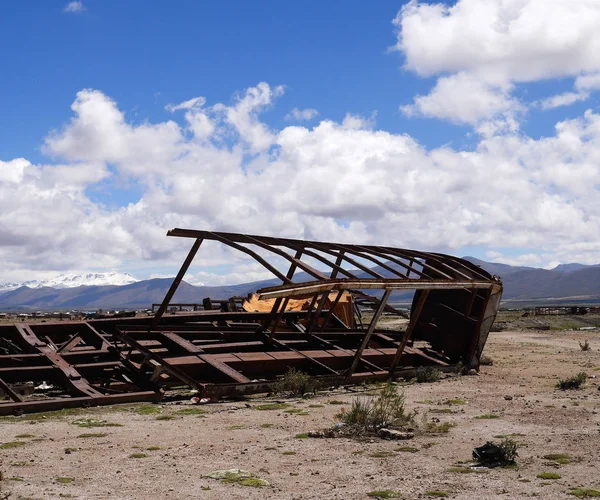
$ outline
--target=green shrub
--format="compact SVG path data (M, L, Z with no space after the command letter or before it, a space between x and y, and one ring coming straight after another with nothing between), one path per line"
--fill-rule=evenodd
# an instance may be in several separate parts
M557 387L562 390L571 390L580 389L585 383L587 379L587 375L585 372L581 372L576 375L567 379L559 380Z
M349 411L343 411L337 415L345 426L354 434L374 433L385 426L403 427L411 423L414 419L414 413L408 414L405 409L405 397L403 393L398 393L395 386L391 384L387 384L378 397L374 398L363 397L363 398L354 398Z
M294 368L290 368L273 386L273 392L277 394L284 394L294 397L303 396L309 394L315 394L318 389L318 384L311 376Z

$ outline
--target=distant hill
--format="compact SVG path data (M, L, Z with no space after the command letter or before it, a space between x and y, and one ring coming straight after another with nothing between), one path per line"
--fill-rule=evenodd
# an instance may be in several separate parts
M512 266L507 264L497 263L492 263L481 260L473 257L468 256L462 258L482 268L491 274L503 277L503 278L510 274L520 272L532 270L536 270L536 268L520 266Z
M510 304L521 305L552 303L600 303L600 265L564 264L550 270L488 262L466 256L465 259L493 274L500 276L504 285L503 302ZM140 281L126 285L82 286L67 288L57 288L49 287L31 288L24 286L0 294L0 310L58 310L75 309L79 310L110 309L127 309L148 308L153 303L161 303L172 282L172 278L163 278ZM277 279L225 286L194 286L182 281L172 302L201 303L203 298L224 299L234 296L244 296L258 289L279 284ZM395 302L409 302L413 291L398 291L393 294L391 300ZM376 267L377 272L386 277L391 277L391 273L384 268ZM295 277L301 280L311 279L304 273L298 273ZM357 276L365 276L366 273L356 271Z
M0 309L8 310L15 309L40 310L58 309L76 309L81 310L103 308L117 308L121 309L148 308L153 303L161 303L172 282L172 278L163 278L140 281L132 284L120 286L82 286L74 288L58 289L47 287L33 289L26 287L21 287L17 289L0 295ZM193 286L184 281L180 284L172 302L200 303L206 297L225 299L235 295L244 296L258 288L269 286L277 281L265 281L229 286Z
M600 302L600 265L564 264L550 270L486 262L470 257L465 257L465 259L502 278L504 289L503 302L526 303L575 303Z

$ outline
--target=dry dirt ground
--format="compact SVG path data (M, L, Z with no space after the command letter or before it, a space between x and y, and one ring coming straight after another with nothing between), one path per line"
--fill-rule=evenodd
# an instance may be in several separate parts
M394 489L407 499L428 498L435 492L459 499L576 498L568 494L575 488L600 489L600 476L597 469L600 443L600 393L596 376L600 376L600 337L596 331L530 331L492 333L485 352L494 360L493 366L483 366L478 376L449 376L436 383L403 385L408 409L418 409L417 423L424 417L456 424L445 434L419 433L409 441L298 438L298 434L331 426L336 422L335 415L359 393L341 389L305 400L291 400L286 408L261 410L259 406L275 400L265 398L196 406L186 404L133 405L0 419L0 468L4 476L0 490L12 493L11 500L28 498L133 499L244 499L251 498L300 499L366 499L369 492ZM451 470L471 458L472 448L502 435L511 435L519 444L518 466L466 473ZM203 476L218 469L245 468L271 484L261 488L224 483ZM561 391L555 388L556 381L586 370L589 377L583 390ZM87 417L122 426L80 427L72 423ZM559 464L543 455L564 454L572 457ZM535 476L545 472L559 473L560 479L541 479ZM583 352L578 344L588 338L593 350ZM206 411L202 414L184 414L198 409ZM497 418L476 418L482 415L492 415ZM25 443L11 447L12 442Z

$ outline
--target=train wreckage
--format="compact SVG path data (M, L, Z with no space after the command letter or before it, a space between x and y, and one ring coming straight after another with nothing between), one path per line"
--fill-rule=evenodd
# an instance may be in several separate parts
M420 366L433 366L443 371L476 368L500 304L502 285L499 279L466 260L446 255L380 246L332 243L173 228L167 236L193 239L192 247L154 317L118 318L71 322L5 324L0 326L0 415L140 401L159 401L172 388L185 386L198 391L199 398L266 392L292 367L302 371L329 385L410 376ZM279 284L259 289L245 299L203 300L201 309L191 313L169 314L169 306L178 287L204 241L215 241L247 255L273 274ZM383 315L397 315L410 318L402 328L390 329L377 324ZM393 306L398 299L411 300L410 315Z

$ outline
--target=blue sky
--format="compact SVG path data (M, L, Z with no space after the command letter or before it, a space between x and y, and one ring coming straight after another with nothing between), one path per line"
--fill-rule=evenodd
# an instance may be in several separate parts
M175 224L301 237L370 241L474 255L483 259L546 267L567 261L600 262L597 153L595 147L600 67L594 23L600 16L596 2L513 2L462 0L455 2L343 1L294 3L270 1L229 3L84 0L4 3L0 7L0 187L17 196L10 182L18 182L21 195L49 201L32 206L0 206L0 258L7 280L36 272L49 275L75 269L132 271L141 277L170 273L182 249L150 241ZM198 280L220 282L251 275L243 265L223 279L223 262L217 258L198 270ZM307 197L302 190L318 170L316 192ZM282 200L265 200L263 186L282 192ZM251 187L238 199L227 190L245 183ZM119 235L114 246L106 245L106 233L107 226ZM204 135L192 129L196 118L211 130ZM220 214L207 206L231 198ZM50 207L56 207L56 220L38 217ZM221 160L224 174L231 176L227 185L217 178ZM12 221L21 221L28 233L10 228ZM338 188L339 196L327 196L330 184ZM40 244L47 259L39 264ZM156 146L155 156L143 152Z

